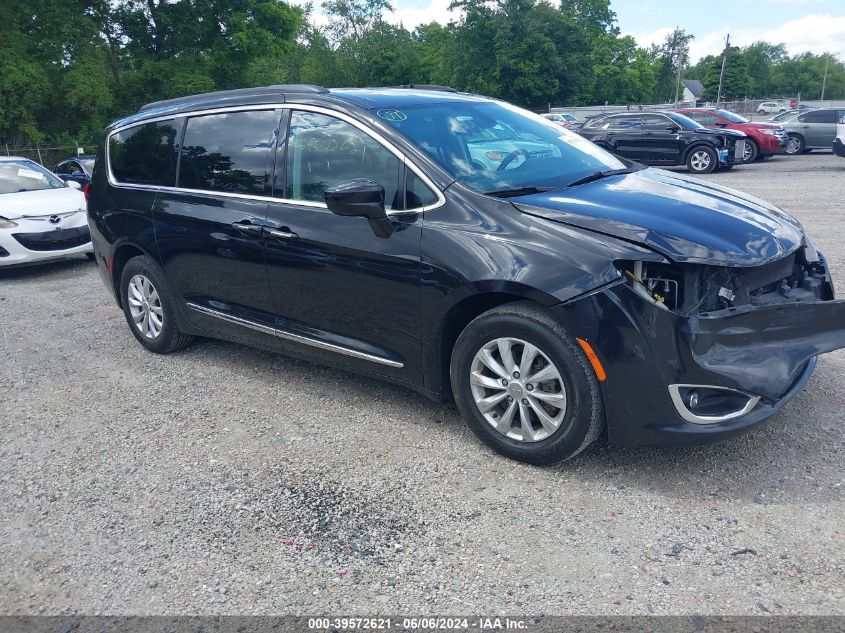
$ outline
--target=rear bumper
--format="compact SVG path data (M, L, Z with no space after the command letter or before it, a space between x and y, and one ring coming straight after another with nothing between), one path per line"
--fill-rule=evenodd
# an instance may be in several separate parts
M560 317L569 329L592 344L608 376L601 385L611 442L621 445L686 446L726 439L762 423L792 399L812 375L818 354L845 347L845 301L820 301L763 308L738 309L690 317L656 307L635 294L628 285L621 283L557 309ZM740 392L756 403L746 413L721 421L692 423L672 398L669 385L696 385Z

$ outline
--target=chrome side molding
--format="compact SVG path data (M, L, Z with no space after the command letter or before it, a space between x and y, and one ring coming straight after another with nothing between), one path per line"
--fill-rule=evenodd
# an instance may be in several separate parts
M379 356L360 351L282 330L278 328L268 326L193 303L187 302L186 306L195 311L232 323L286 340L369 361L397 368L404 367L403 363Z

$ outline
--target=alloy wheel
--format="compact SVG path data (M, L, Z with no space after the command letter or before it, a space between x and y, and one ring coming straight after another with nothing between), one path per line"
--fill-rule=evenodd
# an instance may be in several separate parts
M743 161L747 163L751 161L754 156L754 150L750 143L746 142L744 146L743 153Z
M511 439L524 442L537 442L548 438L558 430L565 417L567 406L566 386L559 370L544 352L533 344L517 338L504 337L495 339L482 346L474 357L471 366L470 386L475 403L484 418L495 430Z
M131 317L134 324L143 337L150 339L155 339L160 335L163 327L164 319L160 296L150 280L145 275L137 274L130 279L128 286L127 298Z
M787 154L795 154L799 152L801 148L801 142L798 136L789 136L787 144L785 150Z
M711 162L711 157L708 152L701 150L694 152L690 160L690 164L695 171L703 171L707 170Z

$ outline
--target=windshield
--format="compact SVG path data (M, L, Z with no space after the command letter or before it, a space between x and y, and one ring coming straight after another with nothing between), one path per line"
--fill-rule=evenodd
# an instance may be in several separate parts
M722 117L734 123L745 123L749 122L748 119L723 109L720 109L715 111Z
M666 114L682 127L689 130L693 130L703 128L704 126L683 114L674 112L667 112Z
M66 186L63 181L39 165L29 160L7 160L0 162L0 194L62 188Z
M526 187L562 187L575 180L596 172L625 168L626 164L587 140L538 115L501 102L468 101L424 104L389 111L390 116L382 118L427 153L453 177L472 189L483 192Z

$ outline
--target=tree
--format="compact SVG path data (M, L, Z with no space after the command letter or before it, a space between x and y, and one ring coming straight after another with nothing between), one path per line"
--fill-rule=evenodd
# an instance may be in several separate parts
M375 24L381 20L385 12L393 12L389 0L328 0L322 4L323 11L334 20L328 30L337 42L345 38L350 38L356 41L361 39L365 32L372 28Z
M689 64L689 45L695 36L686 33L683 28L677 27L668 34L661 46L653 48L651 53L656 65L655 78L655 88L654 97L657 102L668 102L674 100L677 90L678 72Z
M748 63L740 47L730 47L727 52L727 56L725 62L721 96L723 100L738 100L750 96L752 88L752 82L748 68ZM722 56L713 58L702 80L705 87L705 98L713 103L717 100L720 77L722 73Z

